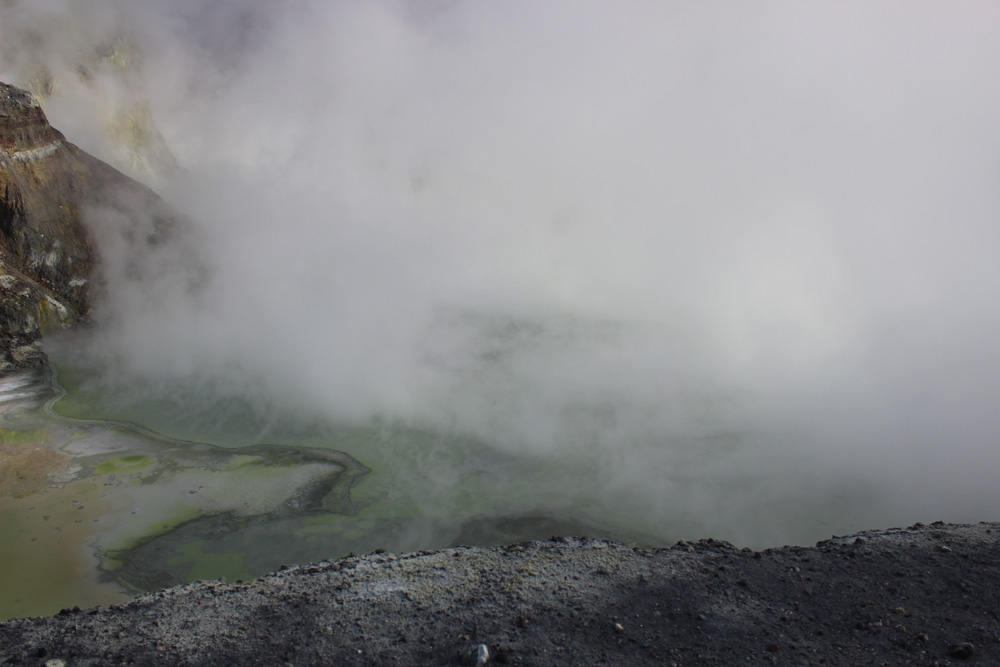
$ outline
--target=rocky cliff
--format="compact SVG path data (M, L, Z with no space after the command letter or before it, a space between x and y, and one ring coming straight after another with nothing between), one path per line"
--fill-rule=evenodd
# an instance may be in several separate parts
M160 199L150 190L76 147L49 124L42 109L31 93L0 82L0 372L45 362L40 342L41 335L86 319L91 305L100 292L99 261L92 234L93 218L102 215L129 222L129 229L118 230L125 236L139 237L142 243L155 243L169 223L169 215Z

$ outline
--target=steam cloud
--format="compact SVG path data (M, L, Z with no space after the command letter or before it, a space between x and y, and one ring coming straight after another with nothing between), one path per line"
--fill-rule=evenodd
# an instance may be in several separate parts
M653 516L680 513L700 532L753 541L765 527L744 528L748 514L800 511L789 503L820 488L868 494L863 523L995 519L999 488L1000 290L1000 124L1000 10L995 3L858 2L368 2L243 3L54 0L3 4L0 79L28 85L39 77L53 83L45 106L52 123L80 145L153 185L197 226L190 232L209 271L200 291L188 291L163 261L147 282L112 281L100 340L126 377L203 376L341 421L378 418L475 437L504 450L592 463L601 468L599 496ZM149 141L171 159L135 161L108 125L135 107L145 109L163 144Z

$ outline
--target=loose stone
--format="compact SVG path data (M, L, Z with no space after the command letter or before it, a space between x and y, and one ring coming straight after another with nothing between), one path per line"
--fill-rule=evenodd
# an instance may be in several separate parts
M951 645L950 652L951 657L965 660L972 658L975 652L974 644L969 643L957 643L959 644Z

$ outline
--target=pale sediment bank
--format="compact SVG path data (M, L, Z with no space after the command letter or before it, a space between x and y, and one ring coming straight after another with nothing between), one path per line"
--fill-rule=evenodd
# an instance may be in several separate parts
M709 539L650 551L604 541L561 538L492 548L469 547L396 555L381 553L291 567L245 583L204 581L149 594L110 608L66 610L51 618L19 619L0 624L0 661L15 664L107 665L114 664L169 665L474 664L802 664L884 665L1000 664L1000 523L957 525L937 523L832 538L813 547L787 547L756 552Z

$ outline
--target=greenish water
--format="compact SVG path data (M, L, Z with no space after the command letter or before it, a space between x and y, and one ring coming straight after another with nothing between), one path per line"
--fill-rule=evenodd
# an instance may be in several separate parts
M163 399L164 388L119 394L88 381L88 370L60 361L52 373L31 371L0 381L0 453L15 482L0 487L0 526L4 546L0 556L4 572L20 572L18 589L0 601L0 618L54 613L65 606L89 606L120 601L135 593L202 579L250 579L285 565L383 549L400 552L468 544L497 544L571 533L653 544L662 541L587 513L590 494L585 485L572 497L558 481L569 473L558 461L515 457L473 441L381 425L339 427L264 416L249 402L227 397L214 402L196 391L176 391L172 400ZM20 480L35 465L37 479L33 487Z
M709 536L752 547L811 543L834 534L889 524L871 510L880 507L879 487L862 477L841 477L799 458L778 439L737 429L713 417L722 403L711 397L689 399L676 410L697 416L690 427L645 432L601 442L614 429L614 408L581 406L570 414L571 447L529 449L460 436L438 428L377 420L349 423L318 419L265 399L268 393L195 379L110 381L109 369L86 364L73 344L47 343L54 367L0 378L0 573L0 618L52 614L65 607L110 604L140 592L201 579L250 579L282 566L377 550L404 552L461 545L490 545L567 535L601 537L641 546L659 546Z

